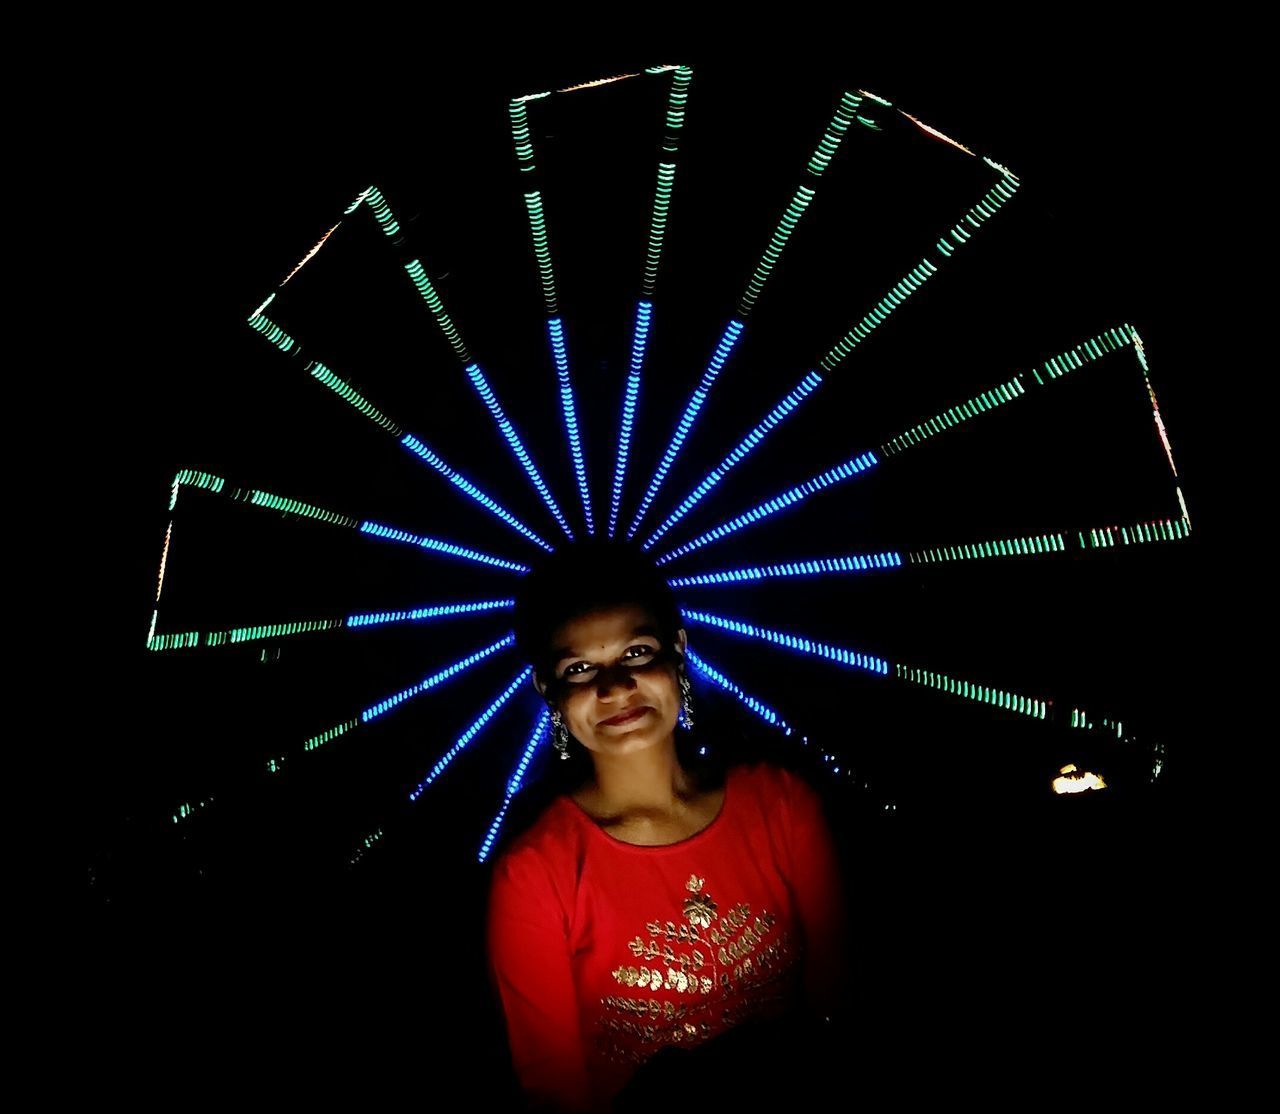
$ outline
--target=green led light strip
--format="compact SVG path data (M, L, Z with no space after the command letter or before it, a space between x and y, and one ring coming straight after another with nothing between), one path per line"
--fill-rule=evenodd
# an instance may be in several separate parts
M666 123L669 132L677 132L683 125L688 99L688 91L693 73L691 67L682 66L666 67L645 71L649 73L672 72L672 84L669 94ZM664 150L675 151L676 137L669 135L664 143Z
M534 154L526 104L525 100L513 100L508 107L516 155L521 171L532 171L534 167Z
M299 500L249 488L229 487L225 478L188 468L177 471L172 486L168 511L174 511L182 487L190 487L254 507L345 529L359 529L361 520ZM267 626L239 628L220 632L178 632L156 635L158 609L173 526L172 520L167 527L158 580L156 599L157 608L153 611L146 643L148 650L161 651L193 648L200 645L213 646L339 627L345 624L344 619L312 620ZM400 538L427 550L457 554L462 547L382 526L381 533L372 535L385 537L394 531ZM261 629L272 633L248 636L243 632ZM471 551L464 552L474 560L485 556ZM511 563L513 572L519 567Z
M372 629L400 623L424 621L430 619L439 620L485 614L512 606L514 601L508 599L455 604L425 605L410 609L361 614L340 618L305 620L272 624L261 624L208 632L202 635L198 632L158 636L147 648L154 650L183 649L201 645L215 647L282 638L300 634L343 629Z
M358 726L360 722L359 718L355 717L334 726L306 740L302 746L304 752L313 751L346 733ZM281 757L275 761L284 762L285 758Z
M353 866L358 864L384 837L384 833L380 827L361 838L354 853L347 860L348 864Z
M470 363L470 356L460 333L446 312L443 302L430 281L419 259L415 259L403 265L456 354L463 363Z
M1049 358L1029 373L1030 381L1025 373L938 414L881 445L882 455L890 457L979 415L995 409L1026 394L1028 386L1047 387L1077 369L1133 345L1151 404L1157 431L1175 481L1177 474L1167 434L1149 378L1149 369L1140 338L1132 326L1126 324L1106 330L1065 352ZM1066 551L1068 538L1074 531L1081 549L1098 549L1119 546L1184 540L1191 534L1191 523L1180 487L1175 483L1174 489L1180 514L1176 516L1130 524L1104 526L925 549L909 552L909 565L1010 556L1027 556Z
M307 361L304 369L364 416L398 439L404 435L404 430L370 403L358 392L320 361ZM274 344L283 352L297 355L301 348L297 341L280 327L260 313L248 320L250 325Z
M918 290L939 268L926 258L890 289L864 317L822 357L818 365L825 371L832 370L847 358L864 339L912 294Z
M896 436L880 447L886 457L898 453L969 419L994 409L1025 394L1026 390L1019 375L1004 384L1000 384L956 405Z
M172 820L175 824L189 819L212 803L213 797L194 802L183 802L172 815Z
M807 170L814 180L814 186L798 186L777 227L739 302L737 316L743 320L753 310L766 283L782 254L787 242L816 194L816 181L829 166L856 115L861 99L856 93L844 92L834 114L807 165Z
M815 151L808 164L809 171L816 177L820 176L829 165L849 127L855 118L862 99L857 93L845 92L835 114L829 123Z
M540 191L532 190L524 193L523 198L529 218L534 249L539 271L540 280L546 311L549 316L555 316L558 312L554 277L544 210Z
M319 619L233 628L225 630L177 635L161 635L149 642L148 649L155 651L192 648L200 645L214 647L342 628L346 625L344 619Z
M912 565L999 557L1039 555L1066 551L1064 535L1059 532L938 547L909 552L908 563Z
M250 488L228 488L223 478L205 473L184 469L176 474L172 487L172 493L169 509L173 510L176 505L179 489L183 486L206 490L232 500L247 503L254 506L346 528L356 528L361 520L298 500Z
M672 75L664 119L665 128L646 252L642 296L652 296L664 240L676 166L674 160L680 132L684 124L693 70L684 64L646 67L642 73L618 75L578 84L555 91L559 94L600 87L634 77ZM523 199L528 215L546 311L550 317L559 314L558 301L544 203L540 189L532 188L523 191ZM532 173L536 167L536 155L528 108L530 102L550 97L550 92L513 98L507 105L518 169L523 173Z
M370 186L363 196L363 200L370 208L379 225L389 238L394 238L399 235L401 229L384 197L376 186Z
M1123 739L1123 721L1103 717L1096 723L1092 721L1085 710L1073 707L1071 711L1071 728L1090 730L1102 730L1114 733L1118 739Z
M897 308L939 270L939 265L928 259L923 260L890 289L864 317L828 351L818 364L824 371L830 371L846 359L861 342ZM962 227L966 223L972 223L975 230L997 213L1002 205L1013 197L1018 187L1016 180L1010 178L999 181L977 205L971 208L947 234L955 237L957 247L968 241L973 235ZM944 236L936 245L944 261L955 252Z
M1027 373L1019 373L1003 384L999 384L926 420L895 436L881 446L880 451L886 457L898 454L934 436L1026 395L1028 386ZM1133 330L1127 324L1105 331L1065 352L1049 358L1042 366L1044 375L1034 367L1029 374L1038 386L1044 387L1070 372L1132 343Z
M1070 530L1011 538L958 544L911 551L908 555L908 564L920 565L1004 557L1035 556L1067 552ZM1079 549L1095 549L1160 542L1180 541L1191 534L1189 518L1166 518L1129 525L1097 527L1075 531Z
M1118 546L1182 540L1189 536L1191 531L1189 518L1168 518L1122 526L1111 526L1091 528L1087 535L1082 531L1078 532L1080 548L1110 548Z
M220 493L225 483L224 479L212 474L184 468L177 473L172 484L169 511L174 510L181 485L190 486L209 490L215 493Z
M654 205L649 233L642 287L642 294L647 298L652 296L655 287L658 269L664 241L676 167L674 163L659 163Z
M1023 696L1006 690L959 680L942 673L896 663L895 674L898 678L980 703L984 703L1044 721L1052 702Z

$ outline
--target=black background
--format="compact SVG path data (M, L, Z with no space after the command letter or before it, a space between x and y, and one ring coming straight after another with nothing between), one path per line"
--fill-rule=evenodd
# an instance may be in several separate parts
M563 61L391 63L358 75L339 65L139 69L84 148L105 188L83 197L103 300L116 306L98 369L81 368L100 455L75 478L110 579L84 692L92 714L76 805L86 913L103 929L92 953L133 992L217 1044L210 1018L235 998L269 1002L278 1040L327 1039L323 1018L385 1017L406 997L434 1068L448 1064L463 1040L503 1066L480 963L484 876L473 858L521 739L521 712L499 719L411 812L404 794L518 667L510 657L359 732L270 788L244 771L505 630L497 618L420 631L283 640L278 663L248 649L156 655L144 649L172 474L182 466L517 557L533 551L314 385L242 321L370 180L386 192L441 293L567 511L578 511L567 464L504 108L508 95L648 65L616 51ZM724 485L725 516L1122 320L1142 332L1194 526L1189 542L1019 565L996 562L904 581L817 581L750 596L710 589L685 603L1123 716L1134 723L1136 759L1001 715L706 634L702 651L859 771L858 785L825 783L858 903L858 953L868 1018L927 1042L931 1018L982 1001L1010 1041L1026 1016L1067 1028L1154 1012L1178 892L1200 853L1173 804L1191 781L1207 725L1193 649L1209 615L1200 555L1213 504L1198 477L1209 450L1194 319L1199 246L1186 227L1204 176L1186 141L1198 110L1176 65L1096 42L1087 53L1052 66L1027 53L966 64L890 63L869 50L841 59L686 56L695 71L628 494L648 475L842 88L867 87L1019 173L1021 194L875 335L809 405L808 423ZM689 570L954 539L1004 536L1075 524L1172 516L1176 505L1127 362L1111 394L1079 391L1039 423L925 449L896 477L766 530L744 548L709 550ZM819 188L808 242L801 227L664 491L664 513L799 374L987 188L943 149L921 148L921 191L888 216L841 224L838 190L862 185L841 154ZM508 580L372 544L340 546L325 529L233 515L198 494L179 510L170 570L176 630L291 618L289 592L316 615L504 593ZM495 438L449 352L401 279L398 324L376 286L341 285L386 247L370 230L344 257L323 284L330 244L295 282L301 323L304 279L315 275L312 329L279 320L305 339L333 324L322 358L551 540L555 528ZM566 121L546 197L574 368L594 468L597 521L607 508L614 426L641 256L639 236L624 255ZM1084 757L1112 763L1119 777L1110 798L1058 801L1045 788L1057 765ZM167 814L208 786L226 788L235 811L196 817L179 837ZM346 864L360 837L380 825L389 835L354 871ZM826 318L814 274L849 284ZM1166 745L1164 785L1146 785L1152 742ZM425 371L416 382L400 365L412 336ZM586 276L592 250L619 270ZM626 189L625 161L597 187ZM325 321L329 307L360 307L348 322ZM698 165L721 187L695 190ZM861 244L867 258L821 254Z

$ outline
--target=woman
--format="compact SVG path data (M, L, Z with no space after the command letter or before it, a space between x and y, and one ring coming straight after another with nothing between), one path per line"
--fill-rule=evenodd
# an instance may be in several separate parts
M718 775L676 725L693 710L680 613L668 585L642 551L628 544L596 541L564 546L525 576L516 605L516 642L552 715L559 792L525 831L518 833L494 865L487 919L488 973L504 1014L515 1073L530 1103L546 1109L607 1110L625 1087L629 1096L678 1070L669 1064L719 1064L714 1055L748 1032L796 1033L835 1013L846 995L845 914L836 850L817 794L804 780L783 768L759 762L734 765Z

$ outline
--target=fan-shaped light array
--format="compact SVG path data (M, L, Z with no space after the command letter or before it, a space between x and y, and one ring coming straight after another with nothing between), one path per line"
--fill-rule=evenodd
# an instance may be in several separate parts
M660 66L511 99L507 110L571 461L588 533L594 533L591 493L558 294L549 226L530 117L532 108L553 98L647 76L671 77L668 97L630 348L609 505L608 533L616 536L637 418L642 375L656 311L657 282L671 207L692 71L686 66ZM1150 380L1144 344L1128 324L1107 331L924 419L880 444L789 488L661 555L662 566L783 510L1056 381L1091 362L1132 345L1150 398L1155 426L1176 482L1172 451ZM1117 525L1070 526L985 540L757 564L688 574L667 581L675 589L722 586L796 577L866 573L994 558L1033 557L1187 538L1191 525L1180 487L1174 484L1178 510L1167 517ZM626 536L635 536L737 345L785 248L816 197L817 188L855 121L878 133L891 103L865 90L844 92L708 360L636 509ZM984 156L997 181L795 384L649 535L643 546L650 548L696 508L729 472L807 401L832 371L914 294L1014 196L1021 183L1008 169ZM789 632L686 607L685 620L780 649L1021 715L1125 738L1121 720L1090 715L1076 706L1056 717L1053 701ZM400 222L381 191L370 185L344 212L344 218L365 206L391 245L405 253L398 260L520 467L566 536L573 538L569 523L432 282L421 253L409 252ZM511 598L440 604L198 632L155 633L173 525L169 521L147 646L154 650L229 645L328 630L366 628L494 612L512 607ZM227 485L219 475L185 468L174 477L169 508L173 512L183 486L266 509L521 575L529 566L462 545L334 512L307 502ZM278 296L277 287L248 319L253 328L337 396L513 529L546 551L553 548L323 363L301 357L301 344L265 313ZM514 645L509 633L304 741L301 752L313 752ZM485 706L408 796L414 802L510 701L532 672L526 667ZM480 849L481 862L490 856L509 805L549 729L549 711L541 709ZM780 713L691 650L693 670L788 736L794 731ZM973 157L972 150L897 108L923 134ZM344 221L331 227L279 284L281 288L318 254ZM174 824L205 811L211 797L181 804L172 814ZM351 861L356 862L385 836L381 827L364 837ZM834 773L849 772L836 755L822 754ZM290 755L269 759L268 772L278 773Z

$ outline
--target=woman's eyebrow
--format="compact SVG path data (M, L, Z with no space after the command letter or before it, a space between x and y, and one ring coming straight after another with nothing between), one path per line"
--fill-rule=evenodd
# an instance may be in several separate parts
M553 652L553 660L558 662L562 659L586 656L577 653L570 647L558 647ZM647 636L660 637L660 632L650 624L636 627L629 637Z

